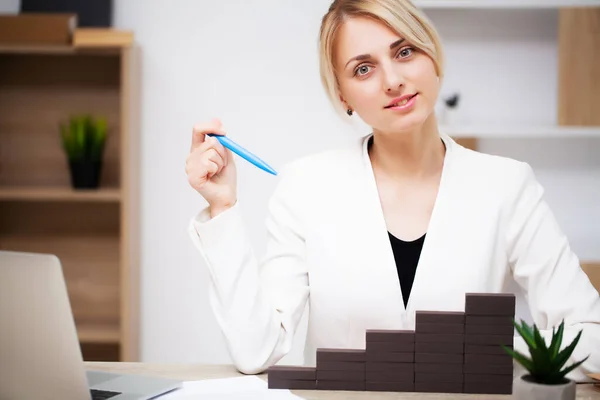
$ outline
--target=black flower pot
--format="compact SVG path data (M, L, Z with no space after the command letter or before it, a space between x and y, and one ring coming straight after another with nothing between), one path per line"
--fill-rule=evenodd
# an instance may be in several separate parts
M98 188L102 167L102 161L83 160L78 161L69 161L69 165L71 177L71 183L74 189L94 189Z

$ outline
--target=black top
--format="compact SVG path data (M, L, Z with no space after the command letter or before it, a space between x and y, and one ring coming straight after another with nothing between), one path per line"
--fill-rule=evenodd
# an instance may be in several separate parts
M418 263L425 238L425 234L421 237L413 241L408 242L399 239L390 233L388 232L395 260L402 292L405 308L407 305L408 301L413 284Z

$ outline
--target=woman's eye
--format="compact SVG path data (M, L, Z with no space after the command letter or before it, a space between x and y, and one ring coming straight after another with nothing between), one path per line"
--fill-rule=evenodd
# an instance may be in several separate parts
M369 67L365 65L361 65L363 66L359 66L355 71L355 75L363 75L369 72Z
M398 54L402 57L405 58L411 55L413 51L413 49L409 47L407 47L402 49L401 49Z

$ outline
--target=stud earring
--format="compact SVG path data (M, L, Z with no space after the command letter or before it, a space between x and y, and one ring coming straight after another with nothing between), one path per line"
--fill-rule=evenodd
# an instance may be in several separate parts
M347 110L347 114L350 116L352 116L353 112L349 107Z

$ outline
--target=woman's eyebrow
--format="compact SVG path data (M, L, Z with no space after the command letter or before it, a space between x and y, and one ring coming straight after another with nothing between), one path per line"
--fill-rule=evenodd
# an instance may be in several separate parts
M353 61L360 61L365 60L370 58L372 56L369 54L362 54L349 59L344 68L347 68L348 64ZM402 38L394 42L389 46L392 50L397 47L405 41L406 40Z

